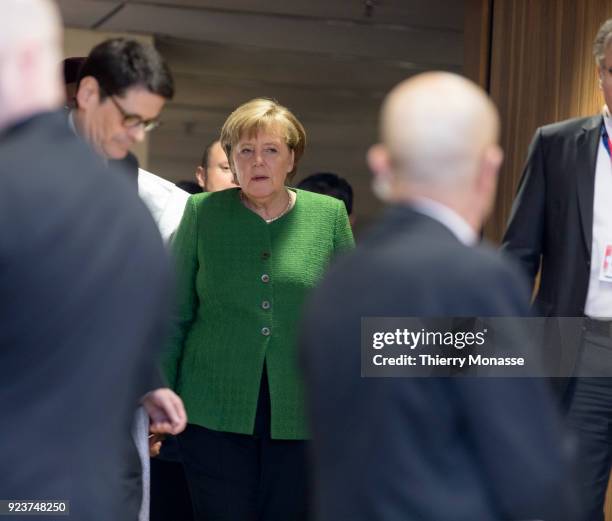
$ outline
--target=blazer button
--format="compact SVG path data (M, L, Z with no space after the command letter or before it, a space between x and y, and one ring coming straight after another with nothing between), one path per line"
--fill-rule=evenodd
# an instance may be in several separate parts
M268 283L270 280L270 276L267 274L263 274L261 277L261 281L264 283Z
M270 334L270 329L267 327L263 327L261 330L261 334L264 336L269 336Z
M270 309L270 302L266 300L263 300L261 304L262 309L266 310Z
M261 255L262 260L268 260L270 257L270 253L266 251L263 251Z

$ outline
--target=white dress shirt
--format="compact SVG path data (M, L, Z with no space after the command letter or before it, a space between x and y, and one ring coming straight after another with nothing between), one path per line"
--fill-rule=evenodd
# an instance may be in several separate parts
M138 176L138 187L139 195L148 208L157 224L165 244L168 244L179 226L186 204L188 198L190 194L179 188L171 182L142 169L139 169Z
M591 255L590 275L587 296L585 306L585 315L594 318L612 318L612 281L606 281L600 280L600 275L603 268L604 252L607 245L612 245L612 161L600 136L596 163L593 208L593 221ZM606 107L604 107L604 121L608 135L612 137L612 120Z

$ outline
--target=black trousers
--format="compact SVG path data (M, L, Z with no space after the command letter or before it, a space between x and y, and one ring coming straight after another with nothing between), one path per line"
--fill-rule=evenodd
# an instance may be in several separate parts
M164 457L161 453L159 457L151 458L151 468L150 521L193 521L193 509L182 461L177 457ZM173 445L177 443L174 437L170 437L164 441L163 447L167 449L167 445Z
M178 438L185 471L191 494L195 521L305 521L308 515L307 441L276 440L270 439L270 399L266 371L264 366L257 411L254 435L246 435L214 431L200 426L189 424L184 432Z
M603 506L612 463L612 376L612 340L609 335L587 330L584 335L580 359L577 371L578 377L573 379L567 419L568 425L577 440L577 484L582 500L582 514L579 521L604 521ZM580 374L589 375L581 378Z

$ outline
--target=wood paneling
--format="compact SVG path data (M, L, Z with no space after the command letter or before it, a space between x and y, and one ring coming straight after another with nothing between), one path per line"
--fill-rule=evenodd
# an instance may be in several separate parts
M490 46L492 7L493 0L465 0L464 9L464 47L463 74L468 78L480 85L483 89L488 90L490 67Z
M366 15L366 2L357 0L261 0L257 1L251 0L129 0L133 4L156 5L189 8L196 8L202 11L213 12L247 12L285 18L290 17L299 18L321 18L356 21L363 24L374 23L387 23L397 25L424 27L444 27L461 31L462 2L455 0L437 0L433 5L431 0L396 0L372 1L371 16Z
M573 117L586 116L597 112L603 103L597 86L594 61L591 51L593 39L600 24L612 14L612 3L607 0L494 0L493 5L490 86L490 93L499 108L502 120L502 143L506 156L502 169L496 210L485 230L486 236L494 241L500 240L504 230L532 136L538 126Z
M172 36L180 34L182 38L198 41L213 41L229 45L249 45L264 49L284 49L296 52L309 52L346 55L362 58L377 58L383 56L393 60L424 63L430 68L443 68L461 64L463 52L461 32L451 29L416 28L384 24L366 24L334 20L288 17L282 18L247 12L232 12L204 11L194 8L182 8L130 3L100 27L105 30L118 31L128 30Z

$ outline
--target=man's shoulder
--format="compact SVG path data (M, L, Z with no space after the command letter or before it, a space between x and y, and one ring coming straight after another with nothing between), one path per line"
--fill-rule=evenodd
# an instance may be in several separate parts
M486 241L484 241L475 248L472 248L473 254L477 256L478 262L484 273L490 274L492 278L498 277L518 283L526 287L527 283L519 267L512 258L501 252Z
M42 218L49 229L55 228L68 236L73 232L83 244L89 241L87 234L78 235L78 229L91 228L98 240L115 235L135 233L145 236L152 225L133 188L123 176L112 175L99 157L80 139L69 128L64 114L59 111L39 114L11 128L0 140L0 155L3 159L0 165L0 207L11 213L20 225L9 228L17 242L29 234L43 235L38 233ZM109 223L111 216L122 223L120 228L113 228Z
M436 237L424 238L420 245L422 253L417 256L418 268L419 273L431 273L434 280L439 279L447 283L459 286L463 285L473 287L485 287L490 284L497 286L500 280L509 279L522 284L523 280L518 269L497 251L486 242L471 246L466 245L457 240L442 240ZM410 259L405 259L409 268L412 264Z
M457 239L450 230L434 219L411 211L404 211L402 215L388 213L366 236L358 245L354 252L345 257L341 270L359 270L365 266L377 273L382 273L390 277L397 277L400 284L404 281L410 284L421 283L428 284L433 280L466 278L471 281L479 274L494 272L504 268L505 264L491 247L485 245L474 247L467 246Z
M165 179L143 169L139 167L138 172L138 192L141 198L150 209L154 216L165 211L170 206L176 209L181 215L190 194L181 189L171 182Z
M539 132L545 137L557 137L570 136L584 129L588 129L597 128L601 123L602 119L602 115L593 115L595 116L574 118L548 124L539 128Z
M139 168L138 173L138 194L149 210L158 227L164 241L168 242L178 227L182 217L188 199L190 194L181 189L169 181L143 169Z
M463 246L452 253L454 261L450 262L448 272L440 283L443 292L445 285L453 288L449 293L455 295L460 294L459 303L466 301L466 310L473 310L473 313L488 314L506 314L512 312L521 315L528 313L529 293L529 287L526 279L518 267L508 258L484 241L476 247Z
M488 245L467 246L443 230L437 231L433 228L422 228L416 233L393 230L382 240L361 242L353 252L343 257L333 265L317 293L317 305L335 308L350 305L356 310L360 306L365 306L369 313L389 316L452 315L521 315L528 312L529 292L525 279L512 263Z
M57 197L72 199L91 197L94 192L98 196L123 190L127 182L119 176L111 176L102 160L94 154L90 147L72 132L63 111L39 113L38 114L13 126L0 136L0 155L2 159L0 166L0 175L6 189L10 183L32 196L51 197L52 193L63 194ZM14 200L10 202L17 205L19 200Z
M453 235L451 231L438 222L428 217L415 214L414 219L398 227L388 226L383 231L360 244L355 252L354 259L357 265L364 259L376 265L377 269L388 274L395 274L400 282L404 279L407 284L428 286L439 283L453 285L472 285L492 283L497 285L496 280L509 277L513 281L523 282L519 270L510 262L486 242L473 246L465 245Z
M170 197L171 195L186 200L190 195L170 181L141 168L138 168L138 176L139 194L141 191L164 197Z
M73 154L84 155L92 155L88 147L71 131L64 113L60 112L45 112L33 116L12 126L0 134L0 148L2 149L3 165L6 159L15 159L22 163L45 164L40 159L43 153L47 153L55 148L56 152L50 155L55 164L71 162ZM29 154L24 155L23 151L29 147L33 147ZM101 166L101 161L97 161Z

